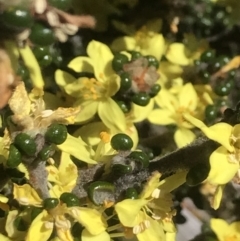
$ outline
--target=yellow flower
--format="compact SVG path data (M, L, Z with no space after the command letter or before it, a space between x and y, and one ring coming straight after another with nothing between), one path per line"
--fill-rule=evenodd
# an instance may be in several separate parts
M113 55L110 50L106 45L96 41L91 41L87 48L87 53L89 57L78 57L74 59L67 66L77 72L84 72L93 73L94 77L91 78L83 77L77 79L66 72L59 70L56 71L55 78L58 85L63 88L66 93L75 98L74 106L78 106L81 105L82 111L76 118L76 122L81 123L90 120L97 113L106 126L111 129L115 129L123 131L126 129L126 121L123 113L117 104L111 97L114 96L120 87L120 78L113 70L111 66L111 62L113 58Z
M208 127L201 121L195 118L188 114L184 114L184 118L188 121L193 125L197 127L210 139L219 143L220 145L211 155L209 160L211 168L206 181L207 181L211 184L216 185L216 189L214 199L212 205L215 209L218 208L220 203L224 186L236 176L236 178L238 183L240 179L239 174L239 155L240 147L239 143L240 133L240 124L233 126L226 123L218 123L212 126Z
M190 113L194 115L198 114L197 110L198 104L198 98L196 92L193 87L191 83L186 83L181 89L177 96L171 93L167 89L162 89L156 97L154 98L156 102L161 108L154 109L149 115L148 120L152 123L162 125L176 124L177 129L174 135L174 139L178 147L181 147L191 142L195 139L195 134L190 130L193 126L186 122L183 118L183 113Z
M161 20L157 20L152 22L151 22L137 31L134 36L127 36L118 38L114 40L111 46L112 50L115 51L122 51L126 50L131 51L137 51L141 53L143 55L150 55L154 56L159 60L160 60L165 50L165 43L164 39L162 35L158 33L161 24Z
M211 219L210 222L211 229L214 231L217 236L219 241L236 241L240 240L240 222L234 222L230 224L228 224L225 220L221 219Z
M185 180L186 173L179 173L172 176L163 180L164 181L159 181L161 174L156 171L148 181L138 199L126 199L120 202L115 205L115 210L121 223L126 227L132 228L132 232L137 236L138 240L142 241L145 240L165 240L165 232L175 232L175 228L172 222L170 224L166 224L166 218L170 218L168 219L171 220L171 216L167 216L172 212L172 198L169 198L170 192L177 187L182 184Z

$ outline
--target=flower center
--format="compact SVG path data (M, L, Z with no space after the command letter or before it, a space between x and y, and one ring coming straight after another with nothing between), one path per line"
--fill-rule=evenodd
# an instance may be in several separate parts
M194 116L194 113L186 107L181 106L177 108L176 111L176 119L177 125L181 126L185 125L183 126L187 128L192 128L193 126L189 123L187 123L183 116L183 114L186 114L187 113L193 116Z
M81 90L83 94L83 98L86 100L96 100L101 98L104 97L105 93L106 93L106 89L104 85L100 82L98 81L94 78L89 78L91 79L84 79L82 84L83 84L82 90Z
M149 46L149 44L147 40L148 37L151 37L151 35L149 31L148 31L146 26L144 26L139 30L137 31L134 37L136 42L136 45L139 46L140 49L148 48Z

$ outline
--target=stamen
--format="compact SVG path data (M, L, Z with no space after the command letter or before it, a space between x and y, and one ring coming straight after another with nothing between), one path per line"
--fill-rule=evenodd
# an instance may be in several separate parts
M105 143L109 143L111 138L109 134L106 132L100 132L100 136L101 140Z
M46 229L53 229L54 225L53 222L46 221L45 223L44 221L44 225Z
M107 231L110 232L112 231L123 227L122 224L119 223L119 224L114 225L107 228Z
M112 238L122 237L125 237L125 234L123 233L112 233L108 235Z
M54 111L50 109L49 110L45 110L41 112L41 117L44 118L48 117L53 114Z

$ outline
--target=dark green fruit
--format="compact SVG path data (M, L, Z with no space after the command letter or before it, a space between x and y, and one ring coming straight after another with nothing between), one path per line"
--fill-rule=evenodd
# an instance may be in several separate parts
M81 234L84 228L79 222L75 222L72 227L71 229L71 233L73 236L74 237L81 237Z
M131 101L132 99L132 102L136 104L141 106L145 106L149 104L151 98L150 97L147 93L143 92L138 92L140 93L137 93L133 95Z
M128 63L128 57L126 55L119 53L115 54L115 55L112 61L112 67L114 71L118 72L122 70L123 70L123 65L127 63Z
M64 193L62 193L61 197L60 195L60 200L68 206L66 207L80 206L80 201L79 199L75 194L66 192Z
M210 166L208 162L208 164L202 163L204 164L199 164L194 167L190 169L186 177L186 183L190 186L194 186L199 184L205 180L208 176L209 170L210 172Z
M158 94L161 89L161 86L158 84L154 84L151 88L149 94L150 97L154 97Z
M31 221L32 221L44 210L42 208L38 207L32 207L31 216Z
M68 11L72 6L72 1L70 0L48 0L48 3L52 6L64 11Z
M140 52L136 51L129 51L131 55L131 61L133 61L143 56L142 55Z
M210 74L208 71L203 71L201 72L200 73L201 79L203 84L208 84L210 80L211 75Z
M89 199L96 205L100 205L104 204L104 201L109 201L110 199L114 199L114 192L115 188L113 184L108 182L102 181L97 181L90 184L87 189Z
M206 120L210 122L214 120L215 120L215 119L217 116L217 108L213 105L208 105L205 109L205 116Z
M215 51L213 50L208 50L204 52L203 52L200 57L200 61L201 61L205 63L207 62L208 63L214 60L215 56Z
M29 74L29 70L23 65L19 65L17 71L17 75L21 76L23 80L24 80L28 79L30 75Z
M8 158L6 163L7 167L14 168L18 166L21 162L21 154L19 150L12 144L11 144L9 148L9 153Z
M44 198L43 205L44 209L49 210L54 208L57 207L58 203L59 205L59 200L56 198L46 198L45 200Z
M43 58L44 56L49 54L50 53L49 50L49 46L34 46L33 51L33 52L35 56L38 60Z
M221 96L225 96L229 94L231 90L228 85L225 84L227 83L221 83L215 86L217 87L214 88L214 92L218 95Z
M55 151L55 149L53 145L49 145L51 146L46 146L42 148L42 150L38 153L38 157L42 160L44 160L44 161L51 157L54 153Z
M131 138L127 135L122 133L121 133L114 135L111 139L111 145L114 150L120 150L124 151L129 150L133 147L133 142Z
M154 66L157 70L159 67L159 62L155 57L151 55L148 55L144 57L148 60L148 65L150 66Z
M22 152L26 155L30 156L34 156L36 152L37 149L35 141L29 135L25 133L20 133L15 137L14 142L15 146Z
M55 39L54 33L52 29L48 27L41 23L35 23L31 29L31 33L29 37L29 38L34 44L44 46L48 46L54 43Z
M129 74L130 73L124 72L120 74L120 80L121 78L120 87L120 91L124 91L122 92L129 90L131 88L132 84L132 80Z
M68 134L66 126L61 124L51 124L53 125L49 126L45 134L45 137L46 141L59 145L63 143L67 138L67 134Z
M2 19L4 23L7 27L14 28L21 28L19 29L31 28L33 24L33 17L28 8L22 7L19 5L17 6L12 6L7 8L2 14Z
M147 156L144 152L140 151L133 151L133 153L132 151L128 157L129 158L135 160L137 162L141 163L141 167L144 168L148 167L149 165L149 159L148 154Z
M120 108L123 112L124 113L128 113L130 111L131 107L131 106L123 101L116 101L116 102Z
M42 59L38 59L40 60L38 61L40 66L42 67L46 67L50 65L52 62L52 56L50 55L45 55Z
M114 174L121 176L122 175L127 174L132 172L132 168L131 165L124 165L120 164L116 164L112 166L112 170Z
M23 231L23 232L27 230L28 229L28 225L27 224L22 218L23 217L18 216L14 221L14 225L18 231Z
M134 188L128 188L125 192L125 197L128 199L137 199L138 197L138 193L136 189Z

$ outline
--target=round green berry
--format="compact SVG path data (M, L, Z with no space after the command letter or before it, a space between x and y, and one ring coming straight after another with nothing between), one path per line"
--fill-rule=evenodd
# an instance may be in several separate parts
M31 215L30 219L31 217L31 221L32 221L44 210L42 208L38 207L32 207Z
M210 62L214 60L215 56L215 51L213 50L206 50L208 51L203 52L200 57L200 61L203 62L209 63Z
M132 80L129 73L125 72L124 72L120 74L120 80L121 78L120 87L120 91L124 91L122 92L129 90L131 88L132 84Z
M123 65L127 63L128 63L128 57L126 55L119 53L115 54L115 55L112 61L112 67L115 72L119 72L123 70Z
M159 61L156 59L157 58L151 55L148 55L144 57L146 58L148 62L148 66L154 66L157 70L159 67Z
M52 6L64 11L68 11L72 6L72 1L70 0L48 0L48 3Z
M51 145L43 147L41 151L38 153L38 157L42 160L44 160L44 161L48 159L54 154L55 150L53 145Z
M38 61L40 66L42 67L46 67L50 65L52 62L52 56L50 55L44 55L46 56L42 56L44 57L38 60L40 61Z
M34 156L36 152L37 149L35 141L29 135L25 133L20 133L15 137L14 142L15 146L22 152L26 155L30 156Z
M131 138L127 135L122 133L121 133L114 135L111 139L111 145L114 150L120 150L124 151L129 150L133 147L133 142Z
M150 99L150 95L144 92L141 92L137 93L133 95L131 101L132 99L132 102L136 104L141 106L145 106L149 104L151 97Z
M68 134L66 126L61 124L53 124L49 126L45 134L45 137L46 141L59 145L63 143L67 138L67 134Z
M7 167L12 168L14 168L18 166L21 162L21 154L19 150L12 144L11 144L9 148L9 153L8 158L6 163Z
M61 197L60 195L60 200L68 206L66 207L80 206L80 201L79 199L75 194L66 192L64 193L62 193Z
M154 97L158 94L161 89L161 86L158 84L154 84L151 88L149 94L150 97Z
M137 199L138 197L138 193L136 189L134 188L128 188L125 192L125 197L128 199Z
M217 87L214 88L214 92L218 95L221 96L225 96L229 94L231 90L228 85L225 84L227 83L221 83L215 86Z
M217 108L213 105L208 105L205 109L205 116L206 120L210 122L214 120L215 120L215 119L217 116Z
M23 80L24 80L28 79L30 75L29 72L28 68L27 68L23 65L19 65L17 71L17 75L21 76Z
M35 23L31 29L31 33L29 37L29 38L34 44L43 46L47 46L53 44L55 40L55 38L53 30L42 23L38 22L40 23Z
M128 157L129 158L135 160L137 162L141 163L141 167L144 168L148 167L149 165L149 159L148 154L147 156L144 152L140 151L133 151L133 153L132 151Z
M133 166L129 165L116 164L112 166L112 170L114 174L119 176L133 172L132 171L132 167Z
M116 102L120 108L123 112L124 113L129 113L131 106L125 102L123 101L116 101Z
M140 52L136 51L129 51L131 55L131 61L133 61L143 56L142 55Z
M21 28L19 29L31 28L33 24L33 16L28 8L23 7L18 5L19 6L13 6L9 7L3 12L2 17L3 22L7 27L14 28Z
M201 73L200 71L201 80L203 84L208 84L210 80L211 75L210 74L208 71L202 71Z
M35 56L38 60L42 59L44 56L49 54L50 53L49 50L49 46L34 46L33 50L32 50Z
M57 207L58 203L59 205L59 200L56 198L46 198L45 200L44 198L43 205L44 209L49 210L54 208Z

